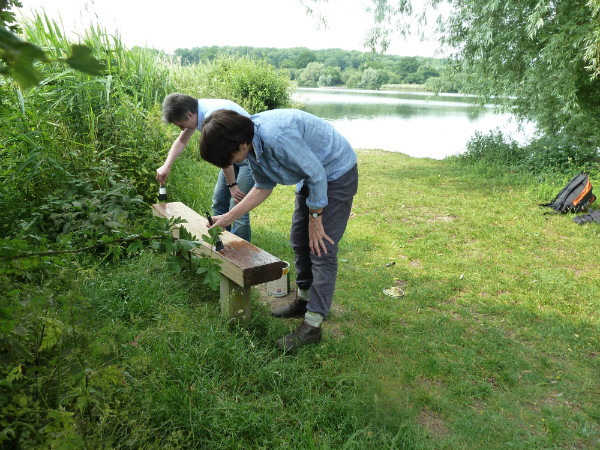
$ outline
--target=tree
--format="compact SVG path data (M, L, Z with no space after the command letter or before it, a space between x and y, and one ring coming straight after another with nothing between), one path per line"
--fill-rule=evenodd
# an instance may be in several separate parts
M301 86L315 87L319 85L318 84L319 79L323 73L324 67L322 63L314 62L310 62L302 72L299 78L299 82Z
M323 62L326 67L339 67L342 71L351 64L349 58L350 52L338 49L329 49L327 52L328 56Z
M409 73L415 73L419 67L419 63L415 57L405 57L396 63L395 69L402 77L406 77Z
M347 68L342 74L342 81L344 85L348 88L354 88L358 87L362 77L362 73L356 69L352 68Z
M309 63L317 61L316 60L316 55L314 51L307 49L303 49L298 55L296 58L296 68L302 68L306 67Z
M325 67L324 72L324 76L325 74L328 78L328 82L329 82L328 86L336 86L342 84L342 72L340 67Z
M319 78L318 83L318 87L326 87L331 86L333 85L333 81L331 76L330 75L322 74Z
M454 72L463 72L470 92L482 96L483 101L493 97L498 99L518 117L535 121L540 129L548 135L567 135L575 145L597 147L600 140L600 129L597 125L600 115L600 78L594 78L599 72L600 29L599 0L574 0L566 2L546 0L515 0L508 2L496 0L448 0L452 11L440 19L440 41L450 49ZM370 45L385 48L391 36L390 31L394 26L406 30L407 17L412 15L410 0L372 0L375 6L374 15L380 26L370 34ZM436 7L442 0L429 0L427 5ZM392 23L395 18L401 19L400 25Z
M357 86L361 88L372 89L379 89L382 85L388 81L388 77L387 73L383 70L379 70L372 68L368 68L363 71L361 82Z
M589 69L593 71L593 76L597 78L600 74L600 0L590 0L589 4L593 11L591 25L593 29L592 35L586 38L586 61L590 64Z

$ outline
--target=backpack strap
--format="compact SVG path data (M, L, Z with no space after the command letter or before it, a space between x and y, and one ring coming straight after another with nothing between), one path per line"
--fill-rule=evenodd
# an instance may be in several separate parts
M600 210L594 210L590 209L589 211L588 209L588 214L575 217L573 220L574 222L579 224L582 225L586 223L597 222L595 223L600 223Z

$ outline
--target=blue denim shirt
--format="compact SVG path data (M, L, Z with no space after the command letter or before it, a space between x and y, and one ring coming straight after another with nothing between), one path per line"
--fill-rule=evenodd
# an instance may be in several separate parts
M305 183L310 191L306 204L310 209L318 209L328 205L327 182L335 180L350 170L357 163L357 156L347 140L328 122L304 111L288 109L280 109L261 112L251 117L255 125L255 135L252 142L255 154L248 153L246 159L250 164L255 182L255 187L271 190L278 184L287 185L297 184L296 193Z
M197 127L198 131L201 131L202 123L205 118L217 110L222 109L232 110L247 117L251 115L239 105L231 100L221 99L198 99L198 123ZM249 164L246 160L234 165L239 166Z

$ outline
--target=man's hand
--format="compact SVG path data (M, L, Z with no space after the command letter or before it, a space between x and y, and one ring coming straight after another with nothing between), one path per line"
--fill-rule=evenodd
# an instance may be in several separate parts
M328 241L330 244L335 245L334 241L324 232L322 221L322 216L315 218L309 215L309 247L312 253L316 254L319 258L321 255L321 249L325 255L327 254L326 245L324 241Z
M157 174L156 179L161 183L159 184L164 184L169 175L170 171L170 167L164 165L162 166L156 170Z

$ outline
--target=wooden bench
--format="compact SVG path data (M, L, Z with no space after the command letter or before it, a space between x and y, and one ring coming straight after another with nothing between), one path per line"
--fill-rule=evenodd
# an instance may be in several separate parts
M217 251L209 244L203 241L200 246L193 250L196 255L215 258L222 262L221 267L220 302L222 315L230 319L250 319L251 315L250 294L252 286L275 280L281 278L284 264L281 260L228 231L224 231L221 236L224 246L223 250ZM174 237L178 237L178 226L183 226L187 231L200 240L202 235L209 235L207 224L208 220L181 202L171 202L152 205L153 214L158 217L183 219L188 222L174 226Z

